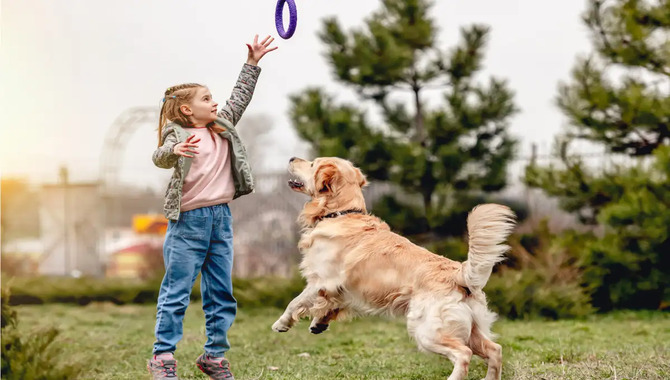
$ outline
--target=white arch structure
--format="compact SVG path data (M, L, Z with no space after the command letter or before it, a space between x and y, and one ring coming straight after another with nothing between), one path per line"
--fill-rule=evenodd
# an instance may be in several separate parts
M100 179L103 193L109 193L118 184L120 168L122 162L121 157L125 149L125 145L133 133L142 125L148 123L156 124L159 116L159 110L155 107L134 107L125 111L118 116L111 126L106 136L100 158Z

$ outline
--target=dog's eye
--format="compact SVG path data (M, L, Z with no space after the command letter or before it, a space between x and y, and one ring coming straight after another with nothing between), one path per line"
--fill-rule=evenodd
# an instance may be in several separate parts
M314 165L313 161L310 166L311 167L315 166Z

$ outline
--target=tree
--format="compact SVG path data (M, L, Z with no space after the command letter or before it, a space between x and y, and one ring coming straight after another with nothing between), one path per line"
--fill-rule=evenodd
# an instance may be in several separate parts
M559 138L559 154L561 165L545 167L532 163L526 168L526 181L530 186L537 187L558 198L563 209L576 213L585 224L602 226L603 234L594 234L585 248L587 281L594 287L593 303L604 310L623 307L658 308L663 299L670 299L670 180L670 38L670 1L618 0L610 2L591 0L583 18L590 31L596 52L589 58L578 60L572 74L572 81L559 85L558 106L568 118L570 125ZM589 168L578 156L571 153L569 145L580 140L604 146L611 155L625 158L624 163L613 164L610 168Z
M504 80L491 78L485 84L475 80L483 64L483 53L489 33L488 27L476 25L461 29L461 42L452 50L440 49L436 40L438 30L428 14L432 4L426 0L383 0L381 8L365 21L365 27L348 32L344 32L335 18L325 20L319 36L327 47L329 62L338 80L354 89L361 104L337 104L332 96L317 88L311 88L291 97L291 118L300 136L310 143L316 155L345 157L360 167L370 179L398 184L405 192L419 196L418 207L407 201L389 197L375 211L392 210L384 216L394 228L404 232L418 233L430 231L445 235L460 235L464 230L464 214L472 202L473 195L502 189L506 184L507 164L512 156L515 140L507 133L508 120L516 111L512 94ZM441 90L442 103L432 107L428 106L426 91ZM381 116L381 122L372 124L362 104L370 104Z

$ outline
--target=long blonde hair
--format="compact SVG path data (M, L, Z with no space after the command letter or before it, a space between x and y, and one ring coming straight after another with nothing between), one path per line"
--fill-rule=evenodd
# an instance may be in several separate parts
M194 97L197 89L205 86L195 83L187 83L170 87L165 92L159 118L158 135L158 146L161 146L163 142L162 137L163 128L170 122L174 122L182 126L188 126L192 123L188 115L183 114L180 107L184 104L190 103Z

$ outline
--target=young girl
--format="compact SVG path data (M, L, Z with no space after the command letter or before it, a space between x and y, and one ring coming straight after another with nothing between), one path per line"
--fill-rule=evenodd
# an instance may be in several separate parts
M236 315L236 301L232 293L233 234L231 214L228 205L230 201L253 190L253 183L243 147L234 128L250 101L261 69L257 65L263 55L278 48L270 46L274 39L269 36L259 43L257 35L252 44L248 44L248 59L241 72L230 98L218 113L216 103L207 87L196 84L182 84L167 89L160 115L159 128L159 146L152 156L157 167L175 169L166 193L164 211L169 223L164 244L164 260L166 271L159 291L153 355L147 366L154 379L177 378L174 352L183 332L183 318L190 299L190 293L197 276L200 272L203 309L205 313L207 342L204 347L204 353L195 361L199 368L212 379L234 379L224 354L230 348L227 333Z

